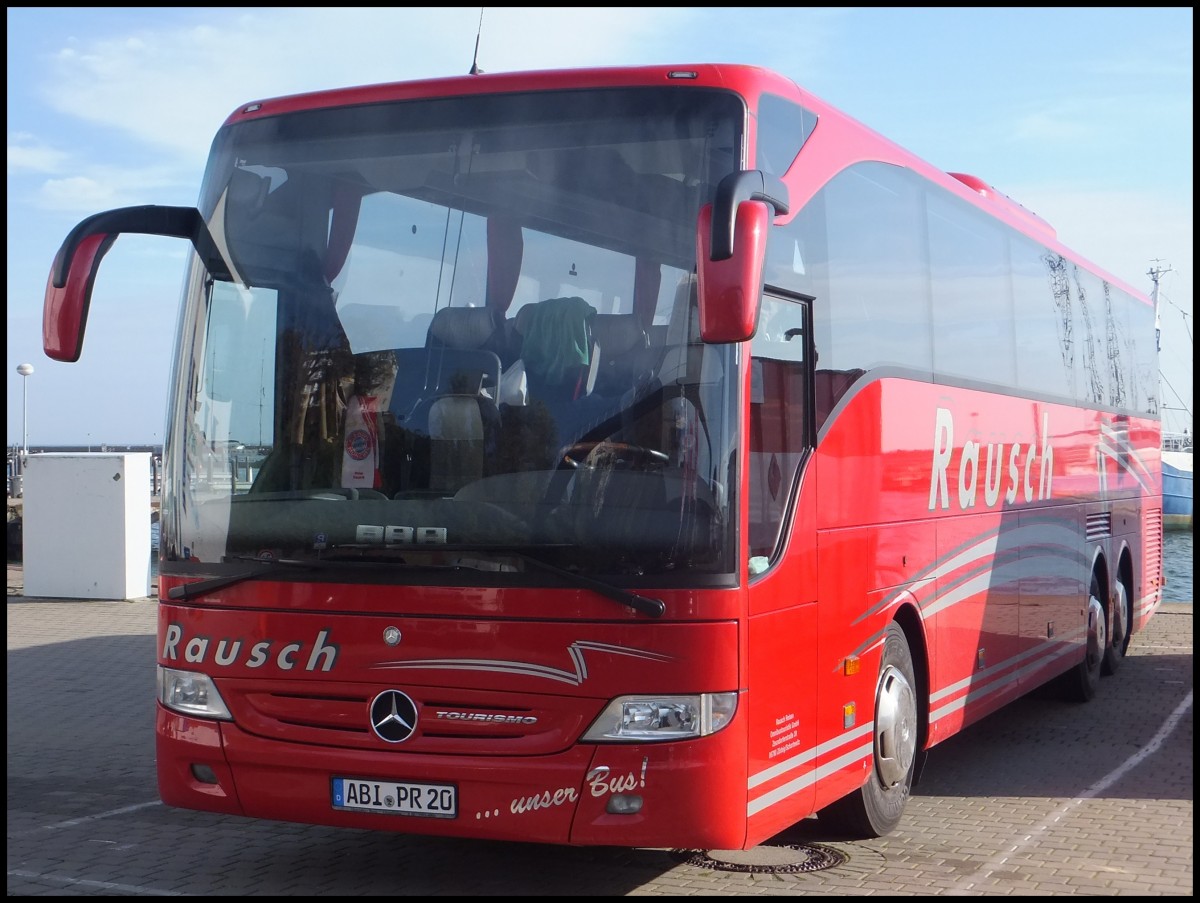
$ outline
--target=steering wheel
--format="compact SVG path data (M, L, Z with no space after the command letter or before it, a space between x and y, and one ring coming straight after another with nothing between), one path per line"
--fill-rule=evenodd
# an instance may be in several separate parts
M596 467L622 467L636 469L655 469L663 467L670 461L668 455L661 451L647 447L618 442L600 440L592 442L579 442L566 447L562 452L559 466L577 469L581 466Z

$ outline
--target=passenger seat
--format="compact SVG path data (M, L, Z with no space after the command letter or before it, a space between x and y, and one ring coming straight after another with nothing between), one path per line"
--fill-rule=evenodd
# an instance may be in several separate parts
M598 314L592 319L591 329L597 350L597 373L594 392L608 396L620 396L635 385L640 375L650 372L653 368L648 337L633 314Z

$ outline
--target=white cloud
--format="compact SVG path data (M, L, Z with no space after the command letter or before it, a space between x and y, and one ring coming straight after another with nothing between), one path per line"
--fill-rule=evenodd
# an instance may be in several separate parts
M239 104L272 96L398 80L468 74L479 22L479 8L409 9L328 8L236 14L219 8L208 11L212 25L149 29L123 37L92 40L76 39L54 57L54 71L45 93L56 110L127 134L148 145L174 151L182 161L200 166L216 129ZM622 8L497 8L485 10L480 47L480 67L489 71L626 63L640 36L649 36L688 13L670 8L629 10Z
M82 176L60 179L50 179L43 183L38 194L39 205L47 209L62 211L83 211L115 206L112 187Z
M105 208L151 203L194 203L196 184L182 181L172 169L160 167L146 167L135 169L89 166L77 175L46 180L38 188L32 200L38 207L47 210L80 214L89 214Z
M11 174L23 171L37 173L55 173L61 171L68 155L63 152L42 144L36 143L32 136L20 134L18 135L9 135L7 147L7 172Z

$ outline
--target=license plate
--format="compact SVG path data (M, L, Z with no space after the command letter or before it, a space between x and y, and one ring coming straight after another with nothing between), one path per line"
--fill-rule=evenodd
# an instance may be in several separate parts
M441 818L455 818L457 814L457 789L455 785L400 781L388 781L343 777L334 777L332 783L332 804L334 809Z

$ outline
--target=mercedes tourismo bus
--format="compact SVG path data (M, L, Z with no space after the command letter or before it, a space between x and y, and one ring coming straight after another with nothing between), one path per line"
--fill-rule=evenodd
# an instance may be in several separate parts
M169 407L160 546L157 759L160 796L170 806L350 828L562 844L745 849L810 815L863 837L894 830L928 749L1043 683L1086 701L1161 602L1161 497L1154 313L1147 297L1064 248L1049 225L978 178L939 171L779 76L751 66L703 65L474 75L257 100L233 112L216 135L196 208L128 207L87 218L65 240L48 282L43 344L52 359L78 360L96 267L122 231L190 239Z

